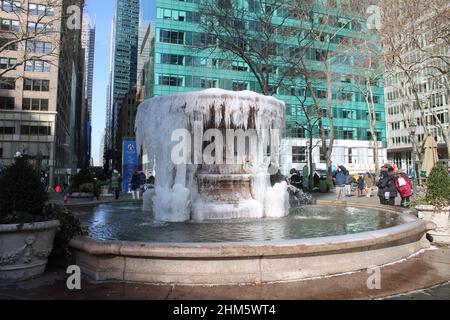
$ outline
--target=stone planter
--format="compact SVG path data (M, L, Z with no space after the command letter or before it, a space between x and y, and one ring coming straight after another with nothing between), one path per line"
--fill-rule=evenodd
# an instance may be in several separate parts
M47 222L28 224L22 224L0 225L0 280L11 280L20 281L40 276L44 273L48 258L53 248L54 239L57 229L60 225L59 221L49 221Z
M102 196L106 196L110 194L109 190L109 186L102 186L101 189L101 194Z
M68 197L75 199L79 199L92 198L94 197L93 193L89 193L75 192L77 193L73 193Z
M421 219L431 221L437 225L437 229L428 233L432 236L434 242L439 243L446 244L450 244L450 223L449 221L450 207L439 209L431 205L423 205L415 207L418 212L418 217Z

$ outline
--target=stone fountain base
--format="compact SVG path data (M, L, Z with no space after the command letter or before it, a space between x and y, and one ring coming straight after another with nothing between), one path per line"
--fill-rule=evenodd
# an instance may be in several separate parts
M246 219L259 219L264 218L264 203L260 201L255 200L257 197L255 185L254 176L249 174L198 174L197 178L199 197L192 207L192 220L196 221L211 220Z
M115 241L97 241L91 238L79 237L72 240L71 245L75 251L77 263L85 275L97 281L117 281L181 285L238 285L296 281L370 269L375 267L398 262L430 247L425 235L437 226L429 222L421 220L404 213L398 213L404 222L401 226L375 231L344 236L280 241L205 243L146 243ZM334 202L327 202L330 206L340 205Z

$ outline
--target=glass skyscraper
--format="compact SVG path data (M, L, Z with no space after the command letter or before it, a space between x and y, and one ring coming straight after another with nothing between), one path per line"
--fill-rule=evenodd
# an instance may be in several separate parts
M117 0L116 5L116 11L114 29L113 67L112 74L112 96L113 104L119 98L128 92L132 85L136 85L137 69L138 45L139 11L139 0Z
M197 91L213 87L229 90L247 90L261 92L260 87L247 65L239 58L199 49L207 36L199 25L201 18L198 12L198 7L201 0L156 0L156 19L154 85L154 96L163 95L181 92ZM335 69L333 77L333 102L334 130L336 140L333 155L333 163L347 165L351 171L374 170L373 144L369 127L368 112L364 97L357 90L343 89L349 87L358 73L350 58L344 65ZM274 96L286 103L286 129L282 157L283 173L287 173L292 166L301 169L307 162L307 134L299 124L303 122L305 117L296 97L298 90L305 90L305 86L297 88L286 85L279 88ZM380 142L379 163L387 160L385 141L386 133L383 82L372 83L377 121L376 132ZM361 16L361 20L351 22L337 34L339 39L348 38L350 47L354 38L360 41L368 37L365 18ZM321 55L316 53L322 44L318 43L311 46L306 53L307 64L318 64ZM314 89L325 111L326 103L327 83L322 84L318 83ZM324 159L320 155L320 148L315 148L313 157L317 168L325 168ZM329 125L325 116L324 125Z
M105 156L106 161L110 161L114 155L115 136L118 125L118 121L117 116L120 111L120 102L134 85L136 85L137 79L138 51L139 18L140 6L140 0L116 0L116 12L112 22L110 54L110 82L108 86L107 100Z

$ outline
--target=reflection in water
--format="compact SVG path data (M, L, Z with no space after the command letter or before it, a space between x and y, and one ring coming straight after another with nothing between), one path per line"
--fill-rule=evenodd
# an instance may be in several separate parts
M118 205L102 205L90 211L80 211L82 221L92 237L101 240L115 240L169 243L178 242L227 242L284 240L344 235L377 230L391 227L400 224L398 216L394 214L371 209L344 208L317 206L306 206L292 209L289 217L278 219L250 220L233 220L220 222L214 221L206 221L202 223L166 223L153 220L148 212L142 212L140 204L122 204Z

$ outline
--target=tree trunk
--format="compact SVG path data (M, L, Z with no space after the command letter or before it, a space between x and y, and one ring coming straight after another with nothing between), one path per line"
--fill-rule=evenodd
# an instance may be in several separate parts
M328 184L331 190L334 186L333 184L332 173L332 160L331 160L334 144L334 128L333 123L332 100L332 76L330 71L328 67L328 63L325 62L327 82L327 108L329 123L329 143L326 149L326 159L328 175L327 176Z
M312 191L314 186L313 164L313 157L312 153L314 148L313 147L313 132L312 130L309 138L308 155L309 168L310 170L309 181L310 191Z
M379 151L378 138L376 133L376 129L377 121L375 103L374 105L373 91L372 91L370 78L366 78L366 86L368 95L365 96L369 117L369 124L373 142L374 142L373 154L375 167L376 177L377 179L380 175Z

